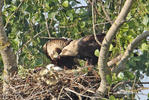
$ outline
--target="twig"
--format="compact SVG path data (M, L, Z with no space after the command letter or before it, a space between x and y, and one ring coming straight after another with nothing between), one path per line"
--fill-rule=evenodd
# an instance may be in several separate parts
M147 37L148 35L149 37L149 31L145 31L147 32L144 32L136 37L128 46L121 59L118 64L118 66L112 69L112 72L117 74L126 68L124 67L126 66L124 66L126 62L127 61L129 56L130 56L130 52L131 54L133 50L140 42L141 41Z
M22 50L26 44L27 45L32 39L31 37L27 42L23 44L23 45L18 51ZM43 32L47 30L46 29L42 31L33 36L33 40L35 38Z
M55 39L55 37L41 37L39 38L46 39Z
M108 64L107 62L108 66L108 67L112 66L121 60L122 54L119 55L115 58L111 59L113 60L108 61Z
M120 86L120 85L133 83L133 81L123 81L118 83L111 89L114 90ZM149 84L149 82L140 82L140 81L135 84Z
M4 27L4 30L6 28L9 22L12 17L16 12L18 9L19 11L19 9L25 0L21 0L20 4L18 6L14 12L10 15Z
M84 8L88 8L88 6L81 6L77 7L72 7L75 9Z
M63 89L64 91L64 86L63 86L60 91L59 95L58 96L58 100L60 100L60 96L61 96Z
M102 0L100 0L101 3L100 4L105 15L109 23L112 25L113 23L110 17L109 16L109 15L104 7L103 3L102 5Z
M72 96L69 96L66 92L65 94L71 99L69 100L74 100L70 97Z
M94 37L96 41L99 45L100 47L101 45L102 44L98 41L95 30L95 26L94 21L95 23L94 12L94 0L92 2L92 18L93 30Z
M17 92L14 87L9 84L9 88L13 90L14 94L16 94L22 99L20 100L24 100L25 99L21 96L20 92Z
M75 23L67 26L59 26L59 28L71 28L77 26L77 24Z
M72 90L68 88L64 88L65 90L73 93L79 96L81 96L89 98L100 98L102 97L97 97L93 96L95 97L92 96L84 95Z
M49 32L49 27L47 17L45 20L47 21L45 22L47 30L49 37L51 37L50 30Z

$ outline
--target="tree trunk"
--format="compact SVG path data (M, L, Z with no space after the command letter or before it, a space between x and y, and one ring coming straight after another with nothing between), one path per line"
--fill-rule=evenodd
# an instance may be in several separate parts
M10 42L9 44L8 38L4 30L4 28L2 18L2 14L3 0L0 0L0 51L2 58L4 66L3 77L3 93L6 94L8 93L8 85L10 81L9 79L17 72L17 67L16 58L14 53L11 47L10 46Z
M100 51L98 62L98 66L101 79L100 86L97 91L98 92L102 94L103 97L107 92L108 91L109 85L108 81L107 76L112 79L111 75L111 71L110 73L107 63L108 53L109 48L113 38L116 34L116 33L120 27L125 21L126 17L128 14L130 9L133 2L133 0L126 0L124 5L120 13L113 24L112 25L106 35L102 43L102 45Z

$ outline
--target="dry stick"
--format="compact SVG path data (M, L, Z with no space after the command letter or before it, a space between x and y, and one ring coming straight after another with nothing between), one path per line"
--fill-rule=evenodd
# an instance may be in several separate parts
M101 45L102 44L98 41L95 30L95 26L94 21L95 21L94 16L94 0L92 2L92 18L93 30L94 37L96 41L99 45L100 47Z
M60 91L59 95L58 96L58 100L60 100L60 97L64 89L64 86L63 86Z
M24 99L21 95L21 94L17 92L17 91L14 87L9 84L9 88L13 90L14 94L18 94L18 96L22 99L20 100L24 100Z
M146 31L136 37L128 46L125 52L124 53L124 54L118 64L118 66L112 69L112 72L117 74L125 69L125 64L128 59L128 58L132 52L135 47L139 44L141 40L145 39L148 35L149 37L149 31Z
M118 83L111 89L113 90L119 87L120 85L133 83L133 81L123 81ZM136 84L149 84L149 82L139 82Z
M77 82L76 83L78 86L79 87L85 90L85 92L96 93L91 89L93 88L89 88L85 87L81 84Z
M65 94L71 99L69 100L74 100L70 97L72 96L69 96L66 92Z
M65 90L73 93L79 96L81 96L89 98L100 98L102 97L95 97L94 95L94 97L86 95L81 94L68 88L65 88ZM102 99L103 99L104 98L102 98Z

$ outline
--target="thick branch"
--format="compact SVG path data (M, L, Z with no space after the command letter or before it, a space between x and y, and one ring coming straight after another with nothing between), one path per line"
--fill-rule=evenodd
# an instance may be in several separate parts
M109 75L110 77L110 73L107 66L107 56L109 48L110 45L113 38L116 34L116 33L121 25L122 25L127 15L132 4L132 1L134 0L126 0L126 1L120 13L115 21L112 25L107 34L104 40L103 41L101 48L98 62L99 70L100 75L101 79L100 87L98 88L98 92L102 93L104 95L107 91L108 84L107 81L106 76Z
M149 31L145 31L147 32L144 32L135 38L128 46L124 54L119 62L117 67L113 68L112 71L113 73L117 73L117 74L123 70L125 69L125 64L128 59L129 55L130 57L130 52L131 54L133 50L140 42L140 41L144 39L148 36L149 36Z

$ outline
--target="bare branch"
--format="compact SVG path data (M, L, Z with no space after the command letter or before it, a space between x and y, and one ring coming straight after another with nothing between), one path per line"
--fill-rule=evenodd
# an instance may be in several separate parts
M144 39L148 36L149 36L149 31L145 31L147 32L144 32L135 38L128 46L124 54L119 62L117 67L112 69L113 74L114 73L118 73L117 74L126 68L124 67L126 66L124 66L126 62L128 59L128 58L132 52L135 47L140 43L140 41Z
M99 45L100 47L101 45L102 44L98 41L95 30L95 26L94 21L95 23L94 12L94 0L92 2L92 20L93 28L93 32L95 40Z
M99 96L93 96L95 97L91 96L85 95L72 90L68 88L65 88L65 90L73 93L77 95L78 96L87 97L93 99L98 98L102 99L101 98L106 100L106 98L103 98Z
M113 22L112 22L111 18L110 18L108 13L104 7L104 5L103 5L101 0L100 1L101 3L100 4L105 15L109 23L112 25Z
M121 60L122 54L119 55L115 58L111 60L107 63L109 68L111 66L112 66Z
M49 19L45 18L46 22L45 22L47 30L49 37L51 37L51 35L49 29L48 20Z
M88 6L80 6L78 7L74 7L74 9L84 8L88 8Z
M109 68L108 69L107 63L108 51L113 38L116 34L116 33L120 27L123 23L127 15L132 4L132 1L134 0L126 0L126 1L120 13L115 21L112 25L102 43L102 45L100 51L98 62L99 71L101 79L100 87L98 88L97 92L102 93L100 94L104 95L106 94L108 89L108 85L106 77L107 75L111 76L110 74L110 70L108 70Z

